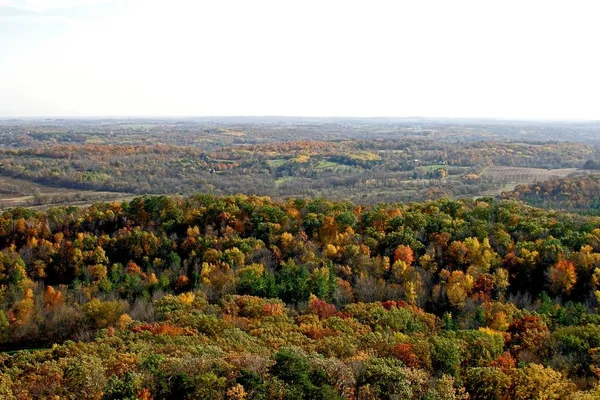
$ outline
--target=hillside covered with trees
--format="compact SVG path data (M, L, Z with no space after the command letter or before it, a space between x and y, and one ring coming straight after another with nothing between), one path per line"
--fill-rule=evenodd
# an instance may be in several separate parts
M560 179L551 179L529 185L518 185L513 191L502 194L501 198L521 200L533 206L581 213L587 214L600 215L600 174L596 174L572 176Z
M146 196L129 201L96 204L86 208L65 207L39 211L15 207L0 214L0 347L0 397L10 399L58 398L123 399L532 399L598 399L600 370L600 218L533 209L516 202L485 199L363 206L323 199L275 201L265 197L196 195L189 197Z

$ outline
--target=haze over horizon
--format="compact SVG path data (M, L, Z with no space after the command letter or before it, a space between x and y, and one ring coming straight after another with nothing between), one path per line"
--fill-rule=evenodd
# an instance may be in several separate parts
M265 116L479 118L557 120L600 120L597 96L600 91L600 56L595 49L600 28L595 21L599 5L592 1L535 1L521 2L433 1L318 2L234 1L211 2L140 0L0 0L0 118L23 117L48 117Z

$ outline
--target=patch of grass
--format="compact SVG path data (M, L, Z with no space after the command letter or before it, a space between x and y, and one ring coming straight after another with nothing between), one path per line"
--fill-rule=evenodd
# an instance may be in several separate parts
M272 160L268 160L267 163L270 167L279 167L287 163L287 160L285 159L276 159Z
M473 199L480 197L489 196L497 196L503 193L504 192L508 192L514 189L517 186L513 183L508 183L496 188L486 190L482 192L478 195L477 196L473 196Z
M331 169L335 171L346 170L354 168L354 167L342 164L328 160L321 160L315 164L314 169L319 170Z
M97 136L91 136L85 140L85 144L104 144L105 142L106 141Z
M278 186L286 182L290 182L298 179L298 177L288 176L284 177L282 177L275 180L275 185Z
M315 164L314 168L318 170L326 169L331 168L341 167L342 165L338 163L332 161L326 160L320 160Z

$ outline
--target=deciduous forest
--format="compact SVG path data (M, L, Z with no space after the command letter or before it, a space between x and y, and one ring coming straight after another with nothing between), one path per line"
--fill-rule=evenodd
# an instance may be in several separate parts
M542 389L546 398L595 399L598 395L600 320L597 312L600 298L600 222L597 218L544 211L510 201L487 199L362 206L323 199L276 201L263 197L198 195L190 197L141 197L129 202L99 203L87 208L54 208L44 212L18 208L3 212L0 222L2 305L0 320L3 354L0 392L7 398L34 398L56 396L117 399L130 398L415 398L447 399L536 398Z

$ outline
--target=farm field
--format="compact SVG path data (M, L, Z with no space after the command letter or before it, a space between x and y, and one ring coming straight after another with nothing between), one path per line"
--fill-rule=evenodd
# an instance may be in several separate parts
M504 166L491 166L484 169L481 175L482 177L496 182L521 184L528 183L533 183L555 178L561 178L576 173L583 173L586 171L575 168L545 169L541 168L510 167Z
M509 183L505 184L502 184L501 186L481 192L480 195L476 196L470 196L473 198L492 196L498 196L502 194L502 193L509 192L519 185L516 185L513 183Z

